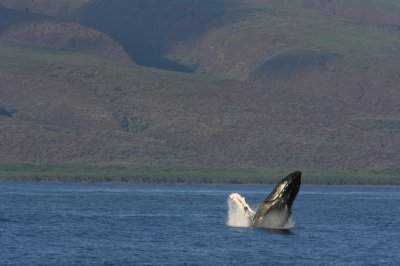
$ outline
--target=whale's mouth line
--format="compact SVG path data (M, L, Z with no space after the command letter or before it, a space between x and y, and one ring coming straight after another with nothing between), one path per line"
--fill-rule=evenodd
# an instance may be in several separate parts
M301 181L301 172L295 171L280 181L261 204L255 212L247 203L244 197L237 193L231 193L228 198L228 218L227 223L229 226L240 227L252 227L265 228L275 230L289 230L294 227L294 223L292 220L291 209L300 187Z

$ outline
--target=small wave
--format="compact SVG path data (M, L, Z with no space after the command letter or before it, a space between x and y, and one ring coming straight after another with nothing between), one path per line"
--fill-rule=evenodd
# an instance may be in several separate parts
M0 217L0 223L5 223L10 222L11 223L16 221L11 220L6 218Z

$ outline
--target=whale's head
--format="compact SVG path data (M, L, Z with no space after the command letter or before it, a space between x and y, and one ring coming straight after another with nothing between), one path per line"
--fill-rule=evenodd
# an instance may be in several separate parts
M264 226L265 224L264 218L269 214L277 214L273 216L279 216L283 221L288 219L291 214L291 209L294 201L298 193L300 187L301 181L301 172L295 171L283 179L266 198L257 210L252 222L254 226Z
M274 189L271 193L264 201L264 203L268 203L274 208L282 208L286 206L287 208L291 209L294 201L298 193L301 183L301 172L295 171L283 179Z

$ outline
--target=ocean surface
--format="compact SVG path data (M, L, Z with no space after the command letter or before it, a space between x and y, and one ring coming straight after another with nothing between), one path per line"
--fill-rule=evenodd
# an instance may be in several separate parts
M247 202L255 208L272 190L273 186L227 185L154 185L106 184L21 183L0 183L0 265L400 265L400 187L336 186L302 186L293 207L294 226L289 232L254 228L237 228L227 226L227 197L232 192L237 192L246 197Z

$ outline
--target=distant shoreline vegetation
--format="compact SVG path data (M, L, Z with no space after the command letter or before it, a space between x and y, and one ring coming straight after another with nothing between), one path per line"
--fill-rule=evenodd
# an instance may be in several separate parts
M251 167L210 167L200 166L144 165L90 164L67 164L63 165L59 164L55 165L45 164L41 165L35 164L4 164L0 166L0 181L39 182L62 182L93 183L112 182L119 183L124 182L129 183L152 184L163 183L214 184L274 184L287 174L296 169L274 169ZM297 169L303 172L302 184L329 185L400 185L400 178L393 170L360 172L328 170L323 170Z

